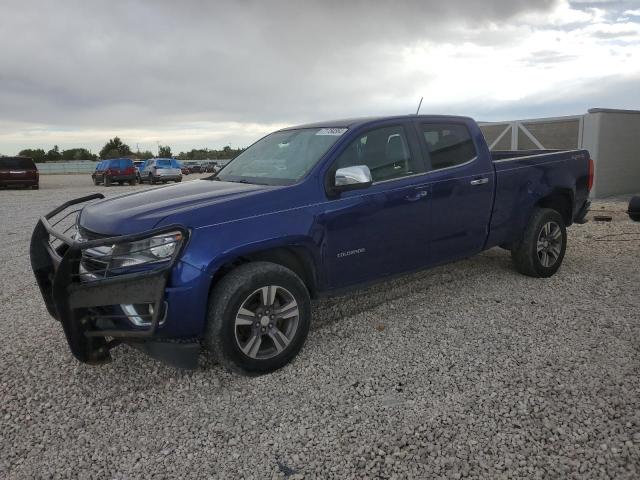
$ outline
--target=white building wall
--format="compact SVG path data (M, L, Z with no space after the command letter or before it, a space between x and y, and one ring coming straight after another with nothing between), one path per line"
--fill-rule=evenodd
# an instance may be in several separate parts
M640 192L640 112L593 109L586 115L586 120L594 125L595 134L589 145L583 142L584 148L588 148L597 166L594 187L594 196L599 197Z
M640 192L640 111L592 109L586 115L567 117L545 118L504 122L482 123L480 124L493 150L505 149L520 150L540 148L579 148L588 150L595 164L595 176L592 197L600 198L608 196ZM577 131L574 125L579 125Z

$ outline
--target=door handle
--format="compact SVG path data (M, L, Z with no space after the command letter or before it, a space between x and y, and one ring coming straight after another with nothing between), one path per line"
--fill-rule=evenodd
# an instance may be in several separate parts
M428 196L428 191L424 190L419 190L421 191L418 191L413 194L405 196L406 201L417 201Z
M481 178L470 181L470 184L474 186L486 184L489 182L489 179L485 177L486 178Z

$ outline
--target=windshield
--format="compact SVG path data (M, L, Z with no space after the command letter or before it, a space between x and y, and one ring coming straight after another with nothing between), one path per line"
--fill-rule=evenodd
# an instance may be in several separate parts
M244 181L251 183L277 185L285 185L294 183L303 177L341 136L346 132L347 128L309 128L281 131L275 132L258 141L229 163L216 177L223 181Z

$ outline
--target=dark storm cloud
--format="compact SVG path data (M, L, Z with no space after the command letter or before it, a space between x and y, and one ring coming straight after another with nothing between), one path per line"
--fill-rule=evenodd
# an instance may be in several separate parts
M0 111L3 119L58 125L105 125L158 127L168 122L208 120L213 121L294 122L316 117L370 113L372 102L382 110L428 77L402 67L401 49L425 40L452 42L450 26L499 24L520 13L552 8L555 0L476 0L370 2L308 1L269 2L245 1L236 2L45 2L5 1L0 8L0 43L6 47L0 50Z

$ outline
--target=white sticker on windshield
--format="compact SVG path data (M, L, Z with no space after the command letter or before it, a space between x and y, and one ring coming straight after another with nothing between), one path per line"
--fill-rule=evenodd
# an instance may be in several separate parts
M339 136L343 135L347 130L347 128L322 128L315 134L318 135Z

